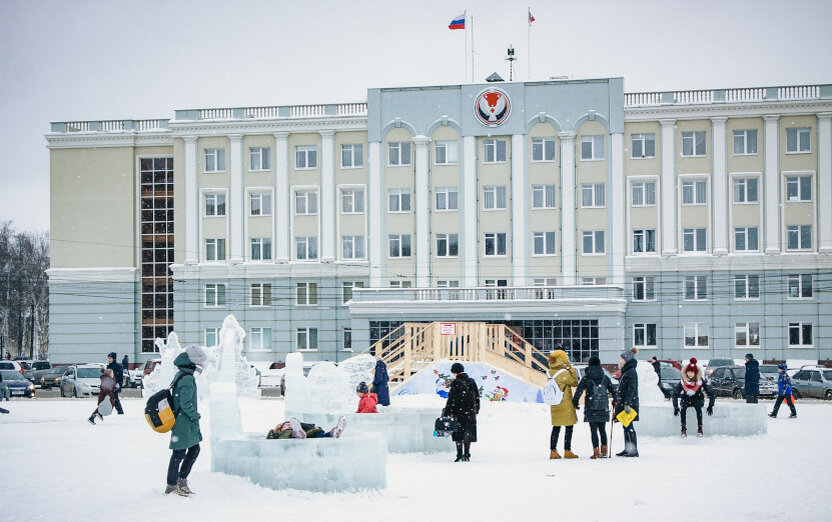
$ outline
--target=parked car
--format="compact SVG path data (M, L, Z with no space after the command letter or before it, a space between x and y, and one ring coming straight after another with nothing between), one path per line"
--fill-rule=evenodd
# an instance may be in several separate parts
M710 378L716 368L726 366L734 366L736 362L732 359L726 358L715 358L708 361L705 372L705 377Z
M34 374L33 372L32 361L28 360L20 360L16 361L22 366L23 372L24 377L31 382L33 382Z
M661 374L661 381L660 385L665 398L670 398L675 388L681 380L681 370L673 366L669 366L667 367L663 366L660 368Z
M777 381L779 372L777 365L773 364L761 364L758 368L762 378L770 379L776 381Z
M0 370L3 379L2 384L8 387L11 396L21 396L34 398L35 394L35 386L19 372L14 370Z
M31 381L35 384L40 384L40 380L42 376L49 372L52 366L49 361L42 360L32 361L32 377Z
M724 397L732 397L735 399L740 399L744 398L745 366L732 365L730 366L723 366L715 368L713 373L710 378L710 383L716 395ZM759 383L759 396L774 398L777 394L777 387L776 382L768 379L761 379Z
M0 363L0 371L7 370L16 371L23 375L24 371L23 368L18 361L2 360Z
M680 371L681 373L682 368L682 364L678 361L672 360L658 360L662 368L672 367Z
M70 395L77 397L84 395L96 396L99 392L101 369L106 366L97 362L90 364L69 366L63 375L60 381L60 392L62 398Z
M49 389L60 385L60 380L67 368L66 366L52 366L40 379L39 383L42 389Z
M142 376L146 376L153 372L156 365L161 363L161 358L156 359L152 359L148 360L142 368Z
M799 398L821 398L827 400L832 400L832 370L824 367L802 367L791 379L793 393Z
M123 387L131 387L133 388L142 387L143 370L141 369L132 370L124 369L123 372Z
M278 369L271 369L262 370L260 376L260 387L277 388L281 388L283 377L285 373L285 367Z

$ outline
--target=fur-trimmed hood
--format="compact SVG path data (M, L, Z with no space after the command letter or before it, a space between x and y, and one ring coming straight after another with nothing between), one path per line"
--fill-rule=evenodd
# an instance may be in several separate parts
M701 368L697 365L697 371L692 379L687 376L687 373L683 367L681 374L681 380L688 383L695 383L702 380L702 372Z

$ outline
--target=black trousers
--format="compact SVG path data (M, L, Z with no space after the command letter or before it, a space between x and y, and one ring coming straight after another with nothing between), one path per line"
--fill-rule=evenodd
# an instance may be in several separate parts
M113 397L114 407L117 413L118 414L122 414L124 413L120 402L119 397L120 388L117 388L112 391Z
M187 449L173 450L168 469L167 476L167 485L176 485L178 479L185 479L187 478L200 451L200 444L196 444Z
M554 451L556 449L561 430L561 426L553 426L550 438L550 449ZM570 425L565 427L564 448L565 451L571 451L571 444L574 426Z
M774 416L776 416L781 405L785 398L785 400L789 407L792 415L796 415L796 410L792 396L793 395L778 395L775 404L774 408L772 412Z
M697 422L698 425L702 425L702 406L694 405L689 406L694 408L696 412ZM686 425L686 412L688 407L683 402L680 409L681 415L681 423L683 426Z
M606 430L606 422L590 422L589 425L590 425L592 445L594 449L599 447L599 433L600 435L600 445L606 446L608 442Z
M758 395L756 394L749 394L745 396L746 402L747 403L754 403L754 404L758 403Z

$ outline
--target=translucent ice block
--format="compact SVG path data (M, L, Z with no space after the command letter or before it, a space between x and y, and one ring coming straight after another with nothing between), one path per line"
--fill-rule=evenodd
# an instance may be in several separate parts
M762 435L767 433L767 410L765 404L749 404L742 402L734 402L720 401L715 404L713 416L708 416L703 407L703 431L705 436L725 435L732 436L747 436ZM680 418L673 415L672 403L666 401L664 405L642 405L639 411L639 421L634 425L638 435L658 437L680 436L681 422ZM697 427L695 409L687 408L687 421L688 434L695 434Z

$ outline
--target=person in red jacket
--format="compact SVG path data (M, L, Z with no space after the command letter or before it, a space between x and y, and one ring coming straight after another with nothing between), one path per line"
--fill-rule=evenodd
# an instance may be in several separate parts
M378 413L376 406L378 403L378 398L376 393L369 393L368 385L363 381L356 387L356 392L360 400L359 401L357 413Z

